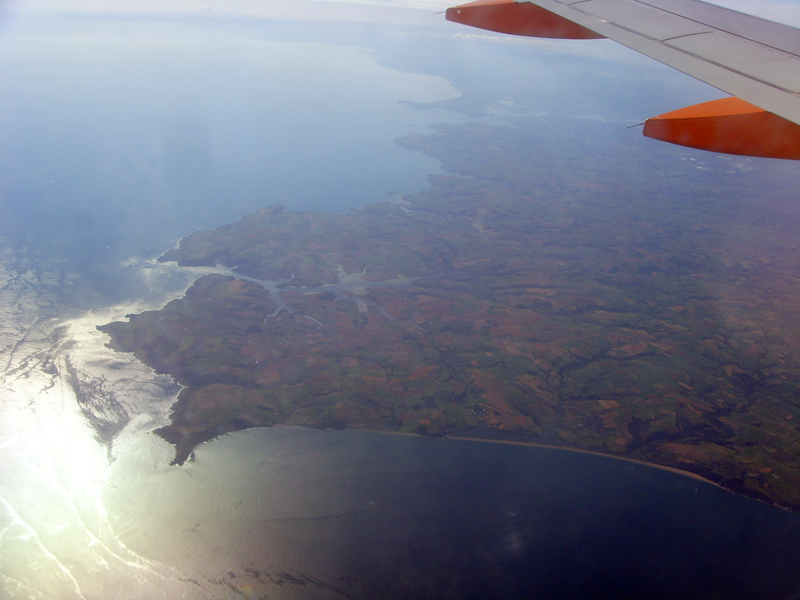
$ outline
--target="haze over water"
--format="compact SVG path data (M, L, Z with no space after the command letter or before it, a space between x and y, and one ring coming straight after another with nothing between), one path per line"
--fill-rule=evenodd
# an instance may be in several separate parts
M3 378L0 387L0 594L10 598L278 598L477 597L545 593L552 597L633 597L645 590L652 596L791 597L800 535L797 517L685 477L597 457L531 448L370 434L279 428L231 434L198 448L194 463L169 467L174 448L150 432L165 422L178 388L168 377L155 375L129 355L112 353L95 326L161 304L181 294L200 272L151 261L191 231L219 226L267 204L336 212L424 189L438 162L395 145L394 139L437 123L461 123L479 118L464 114L485 104L484 122L501 124L504 114L559 117L602 149L624 134L603 122L631 119L610 91L559 97L557 72L587 75L598 69L571 65L575 56L533 56L531 47L476 41L455 51L448 26L437 20L421 29L402 21L364 26L276 21L33 14L10 11L0 36L0 191L3 278L0 296ZM709 97L707 88L678 82L675 95ZM651 87L665 72L634 64ZM433 106L465 94L461 112Z

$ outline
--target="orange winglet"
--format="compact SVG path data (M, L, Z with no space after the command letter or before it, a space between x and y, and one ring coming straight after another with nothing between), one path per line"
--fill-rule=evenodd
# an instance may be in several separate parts
M567 19L529 2L517 2L513 0L480 0L447 9L446 16L447 20L482 29L503 33L533 37L568 39L599 39L605 37Z
M800 125L734 97L694 105L648 119L644 126L644 135L656 139L694 148L737 155L800 160Z

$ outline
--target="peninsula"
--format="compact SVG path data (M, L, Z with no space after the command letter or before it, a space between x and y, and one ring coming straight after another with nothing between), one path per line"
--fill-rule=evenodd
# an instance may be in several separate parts
M611 176L592 166L577 170L552 140L520 127L440 126L431 136L410 135L399 143L439 158L450 174L432 176L429 190L339 214L288 211L279 206L261 209L233 224L188 236L158 260L187 265L225 266L234 274L201 276L185 295L161 308L102 326L115 350L131 352L160 373L170 374L184 387L172 410L171 423L156 432L177 447L175 463L185 462L196 445L228 431L281 424L328 428L362 428L444 436L479 430L526 435L532 441L628 457L697 474L732 490L795 510L800 509L800 281L796 229L777 230L757 198L756 185L723 188L706 173L658 183L643 180L633 159L629 171ZM554 148L545 159L535 149L550 142ZM800 222L800 210L778 220ZM793 211L777 199L775 210Z

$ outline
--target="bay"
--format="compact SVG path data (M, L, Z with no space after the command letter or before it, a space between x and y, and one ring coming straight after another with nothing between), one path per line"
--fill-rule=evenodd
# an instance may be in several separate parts
M459 598L642 598L789 598L799 582L794 567L800 555L800 517L729 493L707 483L660 469L599 456L545 448L459 440L438 440L378 433L277 427L230 434L198 448L193 462L180 469L153 471L148 464L120 464L113 466L105 501L114 511L113 524L128 548L161 564L250 597Z

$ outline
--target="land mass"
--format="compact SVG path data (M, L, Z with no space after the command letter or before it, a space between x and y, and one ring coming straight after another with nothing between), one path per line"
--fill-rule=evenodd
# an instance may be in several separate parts
M693 472L731 490L796 510L800 509L800 373L797 354L800 338L797 230L785 224L800 222L795 210L777 199L771 221L758 197L758 184L721 184L706 173L653 183L641 176L642 165L631 158L630 171L611 177L597 168L576 169L556 148L544 158L534 149L549 142L522 128L441 125L431 136L410 135L399 143L441 159L451 174L432 177L430 190L340 214L287 211L278 206L261 209L228 226L191 235L158 260L193 266L226 266L234 275L205 274L181 297L161 308L102 326L115 350L132 352L156 371L172 375L184 388L172 409L171 423L156 432L176 446L176 463L185 462L196 445L228 431L279 424L400 431L441 437L481 428L530 436L531 441L601 452Z

